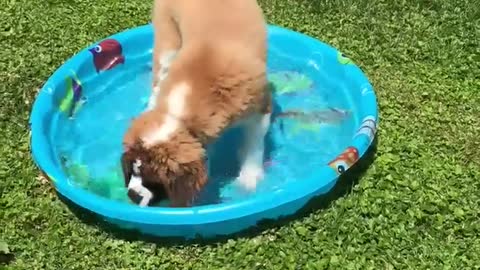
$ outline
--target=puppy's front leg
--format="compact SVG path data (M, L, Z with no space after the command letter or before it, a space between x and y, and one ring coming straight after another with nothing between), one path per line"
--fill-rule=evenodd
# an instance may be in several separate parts
M265 145L264 140L269 128L271 115L270 113L264 114L256 114L245 122L245 142L243 151L244 155L242 159L242 163L239 175L237 180L246 190L251 191L256 188L257 181L263 178L264 171L263 168L264 151Z
M157 98L161 91L161 82L167 77L169 68L181 46L181 35L178 31L178 28L174 19L171 15L169 3L172 1L155 0L153 9L152 20L154 31L153 64L152 92L147 109L148 110L153 109L156 105Z
M152 94L151 94L147 108L147 110L151 110L156 107L158 97L161 92L161 85L162 83L168 75L169 68L175 57L178 51L175 50L169 50L164 53L159 57L157 65L157 71L153 71L154 76L153 81L154 81L152 89Z

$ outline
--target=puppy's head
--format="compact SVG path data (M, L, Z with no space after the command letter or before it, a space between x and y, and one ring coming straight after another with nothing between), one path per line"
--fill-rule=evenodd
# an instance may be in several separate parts
M128 195L131 200L141 206L146 206L163 199L169 199L172 207L185 207L190 206L198 193L205 184L207 180L207 174L204 160L205 158L205 152L201 144L188 132L184 130L179 130L167 141L161 142L153 145L145 143L142 139L143 132L139 132L138 135L133 135L137 139L131 140L134 129L126 133L125 150L121 159L122 167L125 181L125 185L128 189Z
M122 154L121 161L125 184L128 189L128 196L133 202L141 206L146 206L165 198L166 194L164 188L161 183L156 177L153 171L151 158L150 157L150 152L139 142L131 146Z

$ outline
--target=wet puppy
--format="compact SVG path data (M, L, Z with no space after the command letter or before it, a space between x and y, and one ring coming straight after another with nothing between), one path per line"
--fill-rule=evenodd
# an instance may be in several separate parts
M208 180L206 153L206 146L221 135L228 128L241 124L247 131L242 149L242 163L237 182L247 190L255 189L257 181L263 177L264 138L270 125L271 97L266 78L266 27L262 12L255 0L155 0L153 11L154 41L153 58L153 90L147 111L134 120L125 135L122 162L125 180L129 196L133 201L142 206L149 205L158 200L168 198L173 207L189 207Z

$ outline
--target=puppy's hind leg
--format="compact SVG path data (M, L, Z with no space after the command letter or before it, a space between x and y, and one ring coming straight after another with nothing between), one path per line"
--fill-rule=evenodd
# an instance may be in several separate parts
M245 189L248 191L254 190L258 181L262 179L264 173L263 164L265 144L265 137L268 131L270 124L271 113L266 113L264 114L256 114L249 118L245 124L245 138L242 161L239 175L237 179L238 183Z
M150 110L156 106L158 97L161 91L161 83L168 75L169 68L181 46L182 41L181 36L178 30L178 27L170 12L170 7L168 6L171 1L155 0L153 9L152 20L154 31L153 58L153 77L152 79L153 83L152 92L147 109Z

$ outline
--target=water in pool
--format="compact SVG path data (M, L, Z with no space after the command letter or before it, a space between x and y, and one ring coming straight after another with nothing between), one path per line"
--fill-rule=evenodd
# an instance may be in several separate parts
M335 57L327 57L305 49L304 55L290 56L288 49L271 45L269 49L268 62L268 78L274 86L274 116L267 140L268 147L265 162L266 175L259 184L255 193L247 194L237 187L234 180L238 172L238 162L235 158L236 144L242 130L231 130L209 149L209 157L212 161L209 183L201 195L196 204L211 204L237 200L282 188L286 184L293 181L301 181L318 168L325 165L348 146L354 132L354 127L358 119L354 119L345 84L337 78L332 78L329 69L330 62L336 61ZM54 130L57 154L65 171L69 176L70 184L80 186L102 196L117 200L128 202L119 161L121 154L121 140L132 118L141 113L147 102L150 91L151 75L150 53L132 59L129 63L99 75L85 76L81 82L83 93L82 105L71 118L59 113ZM284 112L302 112L305 116L277 117Z

